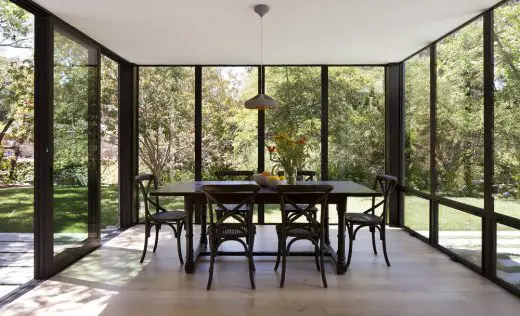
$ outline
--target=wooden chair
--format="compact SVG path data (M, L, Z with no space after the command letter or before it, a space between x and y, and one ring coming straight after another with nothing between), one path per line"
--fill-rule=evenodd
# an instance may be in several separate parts
M182 228L185 224L186 215L184 211L168 211L160 206L158 197L152 199L148 196L152 187L155 191L158 187L158 181L157 176L150 174L142 174L135 177L135 178L144 201L145 211L145 239L143 251L140 263L143 263L146 253L152 226L155 226L156 231L153 252L155 253L157 248L159 232L161 225L166 225L172 228L174 235L177 240L177 245L179 260L182 265L183 263L181 243L180 236L181 238ZM155 213L150 212L150 203L155 209Z
M380 190L383 196L383 200L375 204L375 197L372 198L372 207L362 213L345 213L345 221L349 237L349 250L347 262L348 267L350 263L352 254L353 242L359 229L364 227L368 227L372 235L372 243L374 254L377 255L375 240L375 230L377 229L380 234L380 238L382 242L384 255L387 266L391 266L388 258L386 246L386 233L385 229L386 225L386 216L388 209L388 201L397 184L397 178L389 175L381 175L376 177L373 188L376 190ZM380 207L382 207L382 211L380 215L375 215L375 210Z
M206 196L209 207L210 222L208 228L211 255L210 260L209 276L207 286L208 291L211 287L215 260L219 246L226 241L236 241L242 244L244 248L246 257L248 257L249 267L249 271L251 287L255 289L255 283L253 273L255 269L253 259L254 236L256 232L256 229L252 222L252 218L256 195L260 188L257 184L246 184L244 185L204 185L202 189ZM219 208L219 212L216 212L214 217L214 205ZM247 212L239 211L244 208L251 210ZM229 219L234 222L225 222ZM229 205L233 205L233 208L229 208ZM225 204L231 202L234 204ZM245 238L244 242L241 238Z
M313 211L316 205L321 205L323 210L325 209L329 193L334 189L331 185L279 185L277 189L280 201L280 209L284 211L289 204L294 208L293 212L282 211L282 223L275 226L278 237L278 249L277 260L274 269L276 271L282 257L282 274L280 284L280 288L284 287L286 268L286 258L292 244L299 240L308 240L315 246L315 261L317 269L321 272L323 285L327 289L327 284L324 267L325 217L325 212L321 212L321 217L319 222L316 218L316 212ZM296 222L299 218L303 218L307 220L306 222ZM287 243L287 238L292 238L288 244Z
M253 171L237 170L229 170L225 171L219 171L215 172L215 175L218 181L227 181L225 180L234 181L252 181L252 176L253 178L254 173Z
M301 170L297 171L297 180L300 181L315 181L316 172L315 171L307 170ZM291 205L286 205L286 209L284 209L288 212L294 212L295 210L293 206ZM284 175L284 171L279 171L277 176L282 176ZM311 210L317 213L318 209L314 206ZM305 205L300 205L300 207L305 207ZM316 217L316 214L313 216Z
M315 181L316 173L315 171L309 170L298 170L297 173L297 180L300 181ZM276 174L278 174L278 176L284 176L284 171L280 171Z
M254 173L253 171L241 170L228 170L224 171L218 171L214 173L218 181L252 181ZM246 204L245 206L238 211L245 212L249 211ZM222 211L218 205L215 210L217 213L217 217L221 215L218 214ZM229 209L233 209L237 205L228 204L225 206Z

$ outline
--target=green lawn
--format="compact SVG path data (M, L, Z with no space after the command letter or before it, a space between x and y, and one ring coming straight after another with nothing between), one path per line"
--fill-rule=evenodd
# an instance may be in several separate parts
M0 232L33 232L33 189L29 187L9 188L0 189ZM75 186L60 186L55 188L55 232L85 232L87 225L87 188ZM440 207L439 226L440 231L455 231L480 230L481 222L480 218L446 207ZM405 198L405 221L406 225L418 231L428 230L428 201L411 195ZM117 187L102 187L102 227L118 224L118 212ZM512 200L496 199L495 208L504 214L520 218L520 201ZM347 208L348 212L358 212L366 209L370 204L370 198L349 198ZM280 212L277 205L266 205L265 222L274 223L280 221ZM162 198L161 203L169 209L183 208L182 198ZM479 199L473 198L456 198L461 202L475 205L480 203ZM329 210L331 223L337 223L337 216L334 205Z
M87 213L88 202L87 197L87 188L76 186L57 186L54 190L54 198L55 209L54 220L54 230L58 233L86 232L88 220ZM21 188L6 188L0 189L0 232L33 232L33 207L34 203L33 188L29 187L23 187ZM117 187L102 187L101 194L101 217L102 227L104 228L108 225L118 225L119 221L117 193Z

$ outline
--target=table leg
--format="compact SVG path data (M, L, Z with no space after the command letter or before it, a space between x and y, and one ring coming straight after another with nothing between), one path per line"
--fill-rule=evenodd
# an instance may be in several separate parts
M336 267L337 271L337 274L345 274L347 267L345 260L345 215L346 209L347 199L346 197L340 200L337 205L338 221L338 252L337 250L338 259Z
M330 233L329 224L330 226L329 219L329 204L326 204L325 209L325 215L324 219L325 219L324 225L325 229L325 242L326 244L330 244Z
M194 257L193 240L193 221L194 205L194 201L193 197L185 196L184 199L184 204L186 215L186 254L185 271L190 274L194 273L195 267Z
M205 203L201 201L196 201L195 204L196 208L201 210L200 211L200 219L201 227L200 244L203 249L207 248L207 231L206 233L207 225L207 208L206 203Z

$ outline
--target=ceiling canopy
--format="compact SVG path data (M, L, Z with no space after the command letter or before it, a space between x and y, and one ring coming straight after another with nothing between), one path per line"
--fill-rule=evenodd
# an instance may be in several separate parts
M256 3L267 3L272 9L264 18L264 64L381 64L400 61L409 55L497 3L499 0L428 0L268 0L264 1L236 0L156 0L152 1L132 0L35 0L40 5L129 61L140 64L260 64L260 28L259 19L252 9Z

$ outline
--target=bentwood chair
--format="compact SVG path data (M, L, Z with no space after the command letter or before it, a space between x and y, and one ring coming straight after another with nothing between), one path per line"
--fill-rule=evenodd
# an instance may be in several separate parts
M345 213L345 222L347 227L349 238L349 250L347 262L347 266L349 266L351 260L353 245L357 232L364 227L368 227L372 235L372 243L374 255L377 255L375 240L375 230L377 229L380 234L380 239L382 242L384 255L387 266L390 267L390 263L388 258L386 244L386 233L385 229L386 225L386 216L388 209L388 201L397 184L397 178L389 175L380 175L376 177L373 188L376 190L380 190L383 196L382 200L376 204L375 201L375 197L372 198L372 207L362 213ZM379 207L383 208L380 215L376 215L375 212Z
M144 201L145 211L145 238L143 252L139 263L143 262L147 251L148 241L151 232L151 228L155 226L155 241L153 251L155 254L158 243L159 231L162 225L166 225L172 228L174 235L177 240L177 245L179 260L182 265L183 263L181 244L181 238L182 228L185 224L186 215L184 211L168 211L161 206L160 206L158 196L153 199L149 198L149 193L152 187L155 191L158 187L158 180L156 175L150 174L143 174L135 176L135 178ZM156 210L153 214L150 210L150 205Z
M240 170L227 170L225 171L219 171L215 172L215 175L218 181L227 181L225 180L234 181L251 181L254 174L254 172L252 171Z
M315 180L316 172L311 170L298 170L297 173L297 180L300 181L313 181ZM295 210L293 206L291 205L286 205L286 209L284 209L288 212L294 212ZM282 176L284 175L284 171L279 171L277 175ZM317 213L318 209L314 206L311 210ZM300 205L300 207L304 207L304 205ZM316 213L314 216L316 217Z
M280 262L280 258L282 258L282 274L280 284L280 288L284 287L286 268L286 258L290 250L291 245L298 240L308 240L315 246L315 262L318 271L321 271L323 286L327 289L327 284L324 266L325 220L326 212L321 212L320 220L316 220L316 212L312 210L316 205L320 205L325 209L329 193L333 190L333 186L329 185L278 185L277 190L280 201L280 209L284 211L289 204L294 208L293 212L282 211L282 223L275 226L278 237L278 250L277 259L274 270L277 270ZM305 222L296 222L301 218L305 219ZM293 238L287 243L287 238Z
M210 222L208 226L208 230L210 245L210 261L209 276L207 286L207 290L211 289L215 259L219 246L226 241L238 241L244 248L244 254L248 258L249 268L249 272L251 287L255 290L254 271L255 269L253 259L254 236L256 233L256 227L252 224L253 210L257 192L261 189L257 184L240 184L236 185L203 185L202 189L205 194L209 208ZM220 208L219 212L214 214L214 206ZM240 211L244 208L250 210L246 212ZM231 201L232 204L224 204ZM233 209L228 206L233 205Z
M311 170L297 170L297 180L300 181L314 181L316 176L316 172ZM284 176L284 171L279 171L278 174L278 176Z
M241 170L227 170L223 171L218 171L214 173L218 181L252 181L254 173L253 171ZM246 205L238 211L245 212L249 211ZM216 209L217 217L221 215L218 214L222 211L217 205ZM230 209L233 209L236 205L227 204L226 206Z

